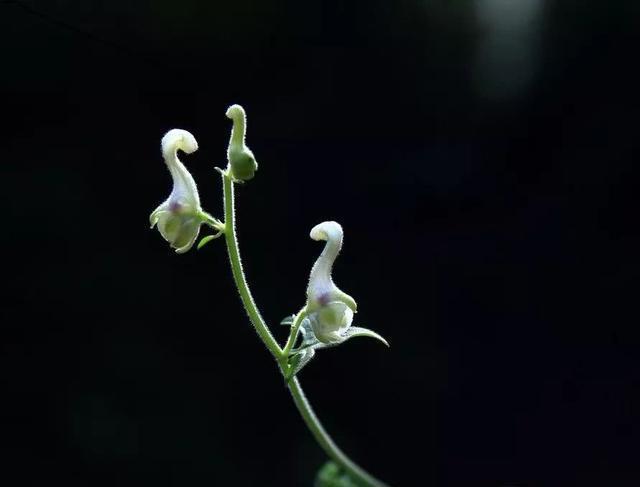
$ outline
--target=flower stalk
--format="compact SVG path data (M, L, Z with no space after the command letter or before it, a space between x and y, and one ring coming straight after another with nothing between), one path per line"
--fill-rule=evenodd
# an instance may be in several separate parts
M223 182L224 204L224 229L225 239L233 276L237 289L244 307L254 328L267 348L278 361L282 355L282 351L268 328L257 307L251 293L244 274L236 235L234 192L233 183L230 175L228 171L221 171Z

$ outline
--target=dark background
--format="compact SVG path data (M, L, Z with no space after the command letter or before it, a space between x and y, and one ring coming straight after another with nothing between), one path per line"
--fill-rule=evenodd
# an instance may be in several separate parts
M334 272L336 283L359 301L358 322L389 338L390 350L366 338L321 353L300 375L309 397L337 442L358 462L394 486L639 486L638 265L638 61L640 8L635 1L452 0L323 2L319 1L26 1L0 4L2 156L3 302L1 309L1 483L5 485L295 486L308 485L325 458L306 430L269 355L252 331L237 298L221 240L180 257L148 225L148 214L168 196L172 182L159 154L160 137L171 127L191 130L201 150L183 159L198 182L205 209L221 217L221 184L213 165L223 166L230 124L223 114L230 103L241 103L249 113L248 142L261 164L256 179L237 190L239 235L247 274L260 307L282 341L286 335L276 324L303 304L307 275L322 245L307 238L312 225L333 218L345 227L345 247Z

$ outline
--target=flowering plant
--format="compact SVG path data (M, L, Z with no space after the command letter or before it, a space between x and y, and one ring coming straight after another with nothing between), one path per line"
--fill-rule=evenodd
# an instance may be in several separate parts
M357 308L356 301L333 283L332 266L342 247L344 233L340 224L334 221L325 221L313 227L310 234L311 239L326 242L322 252L312 267L307 288L307 302L299 312L284 319L281 323L290 329L288 339L282 348L276 341L255 304L243 271L235 228L234 185L253 179L258 168L254 153L245 145L246 115L241 105L232 105L225 114L233 123L227 154L228 164L225 170L216 168L222 176L224 200L224 221L219 220L202 210L196 182L177 156L178 149L188 155L198 149L198 145L193 135L182 129L171 129L162 139L161 145L163 157L173 180L173 188L167 200L158 206L150 215L151 227L156 226L163 238L180 254L189 251L197 239L203 224L216 231L202 238L198 245L198 249L213 239L224 235L234 280L243 304L251 322L262 341L276 360L301 416L320 445L331 459L319 472L316 478L316 486L349 487L357 486L382 487L386 485L372 476L352 461L340 450L320 423L303 392L297 376L316 354L316 350L339 345L352 338L362 336L372 337L388 345L385 339L374 331L352 325Z

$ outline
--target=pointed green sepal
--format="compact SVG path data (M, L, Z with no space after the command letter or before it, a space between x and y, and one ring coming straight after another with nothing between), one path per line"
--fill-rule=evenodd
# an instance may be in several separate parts
M376 339L384 344L388 347L390 347L389 343L382 336L375 332L366 328L351 326L343 335L345 341L355 337L368 337Z
M223 233L224 232L220 232L218 233L213 235L209 235L202 238L199 242L197 246L197 250L199 250L204 246L211 241L220 237Z
M286 376L287 383L301 371L311 360L315 355L315 350L313 346L302 349L294 355L289 359L289 364L290 368Z
M290 315L286 317L280 322L280 325L287 326L292 326L295 318L295 315Z

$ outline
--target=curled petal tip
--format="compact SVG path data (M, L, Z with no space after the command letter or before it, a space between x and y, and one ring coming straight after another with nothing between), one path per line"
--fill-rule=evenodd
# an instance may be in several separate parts
M188 131L181 129L170 129L163 137L161 143L162 151L165 156L170 156L178 150L180 150L188 154L195 152L198 148L198 144L194 136Z
M313 227L310 233L310 238L317 241L323 240L324 241L337 242L341 242L343 237L343 230L340 224L334 221L325 221Z
M225 114L228 118L234 120L238 118L246 119L246 114L244 109L241 105L237 104L232 104L227 110Z

